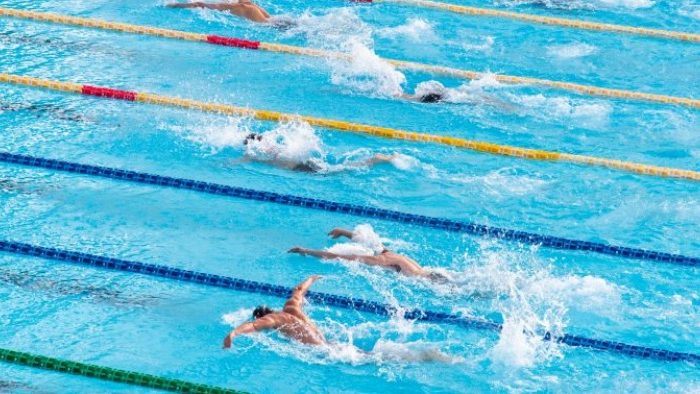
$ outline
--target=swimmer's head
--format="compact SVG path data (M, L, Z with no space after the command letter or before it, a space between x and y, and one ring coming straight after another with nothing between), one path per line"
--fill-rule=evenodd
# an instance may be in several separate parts
M274 312L272 309L264 305L263 305L256 307L253 313L253 318L258 319L267 315Z
M444 95L439 93L429 93L424 95L420 96L419 101L423 103L436 103L440 102L444 100Z
M250 142L255 140L260 141L262 140L262 135L255 133L251 133L247 135L243 143L245 144L243 145L248 145L249 143Z

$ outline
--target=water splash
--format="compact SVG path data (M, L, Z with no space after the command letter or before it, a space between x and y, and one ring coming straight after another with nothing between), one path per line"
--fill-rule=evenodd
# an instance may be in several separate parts
M495 3L509 6L528 5L542 6L547 8L560 9L568 9L572 10L576 9L587 10L606 8L610 9L613 8L637 9L653 7L656 3L651 0L499 0Z
M547 47L547 52L549 56L564 60L584 57L589 56L597 52L598 48L595 46L584 43L569 43L571 44L555 45Z
M426 43L433 42L438 38L435 32L432 24L421 18L409 18L406 23L398 26L382 28L376 30L375 34L380 37L392 39L403 39L414 42Z
M578 125L587 127L598 128L604 126L608 123L610 116L613 111L613 107L609 102L597 100L574 99L566 97L548 97L541 94L531 95L520 95L507 93L510 102L514 103L524 110L524 114L530 116L549 121L556 119L564 121L571 120L576 120Z
M485 52L491 50L495 42L495 38L492 36L486 36L482 38L482 43L464 43L460 46L466 51Z

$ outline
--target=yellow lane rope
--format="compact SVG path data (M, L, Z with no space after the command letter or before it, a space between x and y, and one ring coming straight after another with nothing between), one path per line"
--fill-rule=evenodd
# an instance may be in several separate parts
M474 16L483 16L508 19L562 27L630 34L692 42L700 42L700 34L630 26L586 21L536 15L493 9L465 6L435 1L425 0L371 0L371 2L380 2L405 4L425 8L436 9Z
M317 57L346 59L350 59L350 55L338 52L280 44L252 41L165 29L77 17L31 11L24 11L0 7L0 16L5 16L100 29L194 41L213 43L251 49L259 49L274 52ZM580 84L536 78L505 75L494 75L497 80L504 83L533 85L565 90L587 95L632 100L687 106L694 108L700 108L700 99L696 99L616 89L604 88ZM486 73L399 60L383 59L401 69L418 71L458 78L475 79L482 77ZM219 41L214 41L211 37L216 37Z
M0 82L103 97L198 110L229 115L248 116L261 120L278 122L291 121L303 121L315 126L344 131L393 139L434 143L467 149L472 151L544 161L557 161L611 168L634 173L661 177L678 178L700 181L700 172L695 171L649 165L582 155L578 155L510 146L446 136L420 133L390 128L315 117L239 107L231 105L193 100L147 93L143 93L54 81L31 77L8 74L0 74Z

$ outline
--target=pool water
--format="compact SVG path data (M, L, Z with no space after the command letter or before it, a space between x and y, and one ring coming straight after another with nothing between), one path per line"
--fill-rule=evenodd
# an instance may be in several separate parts
M541 341L541 332L568 333L675 351L700 353L700 300L696 268L540 248L349 216L2 164L0 168L0 238L290 286L313 274L324 275L313 290L368 299L408 308L420 308L485 317L505 323L501 334L376 316L314 304L305 307L335 345L330 349L310 349L273 334L236 338L233 350L221 350L221 341L232 326L247 320L256 305L282 306L280 299L0 253L0 347L254 392L699 392L699 365L644 360ZM214 12L167 9L158 1L4 0L2 6L352 52L353 63L221 47L80 28L0 18L1 72L148 92L385 126L532 148L582 154L700 171L700 112L688 108L585 96L537 87L500 85L490 75L472 82L396 70L376 56L478 70L696 98L700 89L700 46L693 43L551 27L487 18L477 18L387 3L357 5L334 1L260 1L272 13L299 17L299 26L282 32ZM0 85L0 139L3 151L127 169L474 222L570 238L700 256L700 185L696 182L636 175L608 169L494 156L442 146L376 138L316 128L297 122L277 124L191 111ZM700 32L700 6L692 1L636 0L460 2L545 15L691 32ZM379 235L388 246L456 279L455 286L435 285L349 262L316 260L286 253L293 245L352 252L363 246L327 238L332 227L359 228L367 236ZM0 392L149 392L134 387L0 364ZM313 159L325 169L321 174L298 173L245 158L265 153L260 145L242 145L246 134L264 132L291 161ZM433 79L448 87L449 102L437 106L394 99L399 92L411 93ZM354 164L377 153L398 154L391 164L357 168ZM426 350L448 354L450 362L422 363L410 360Z

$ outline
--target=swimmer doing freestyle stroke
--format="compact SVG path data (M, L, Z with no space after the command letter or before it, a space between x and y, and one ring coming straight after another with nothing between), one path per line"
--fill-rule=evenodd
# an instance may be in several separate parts
M276 311L264 305L256 307L253 313L254 321L244 323L232 330L224 339L223 348L227 349L232 347L234 339L239 336L272 330L276 330L288 338L303 344L311 346L333 346L334 344L328 341L315 323L305 312L303 308L304 298L309 289L322 276L312 275L295 287L290 297L285 303L282 310ZM453 358L435 349L428 349L409 356L403 356L401 361L429 361L452 362ZM358 352L369 355L373 354L356 348Z
M322 173L326 168L320 160L312 159L306 159L301 161L283 157L280 148L275 144L260 144L266 138L266 134L250 133L246 137L242 143L247 147L254 146L256 150L263 153L262 157L250 153L246 148L246 159L269 164L277 167L294 171L312 173ZM378 153L367 159L343 164L344 168L357 168L370 167L377 164L388 163L397 158L398 154L387 155Z

